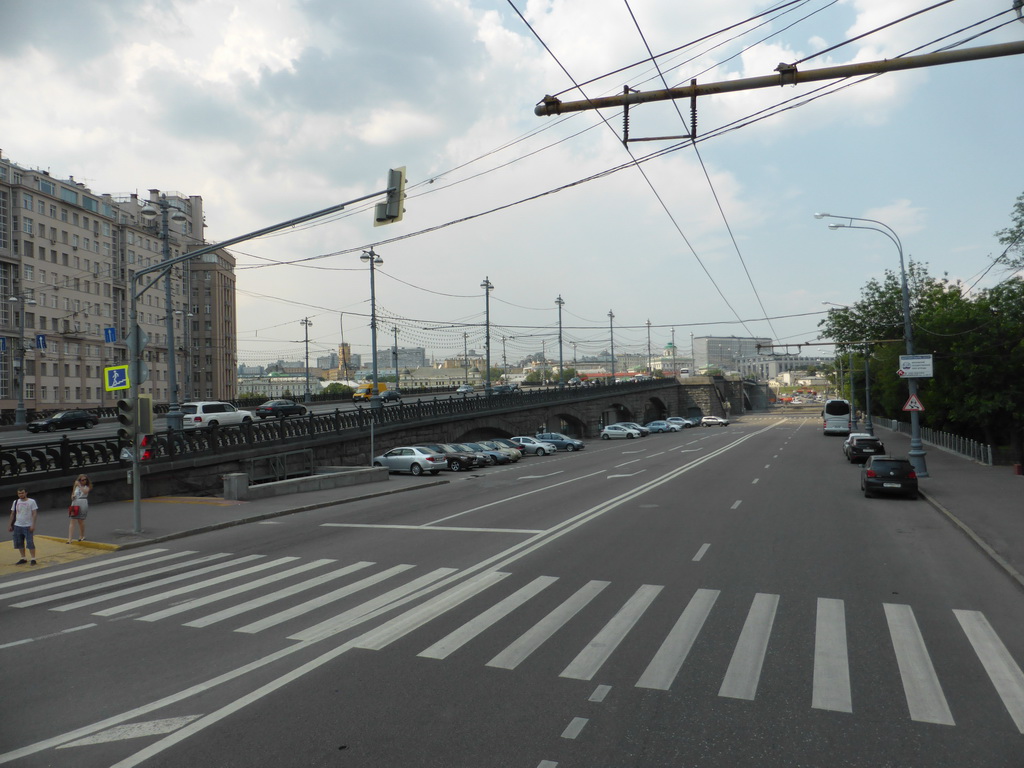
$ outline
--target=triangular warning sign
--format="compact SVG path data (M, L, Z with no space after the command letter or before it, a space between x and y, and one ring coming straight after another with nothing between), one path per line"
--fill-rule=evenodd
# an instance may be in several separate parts
M919 398L918 398L916 394L910 396L902 409L904 411L924 411L925 409Z

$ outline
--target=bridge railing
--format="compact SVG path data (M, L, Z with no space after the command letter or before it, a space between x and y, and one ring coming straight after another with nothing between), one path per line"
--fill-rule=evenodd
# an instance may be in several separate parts
M377 425L405 423L449 416L459 416L516 408L531 408L548 404L608 396L613 390L616 394L663 387L666 380L655 379L646 381L626 382L589 388L533 388L514 393L458 395L398 403L375 409L366 406L298 417L251 422L238 426L222 426L173 432L169 430L154 435L149 446L151 461L159 462L187 456L228 453L267 444L297 442L328 435L340 435L369 428L371 422ZM123 449L129 445L115 436L76 440L64 436L59 443L18 446L0 446L0 481L115 468L128 464L121 457Z

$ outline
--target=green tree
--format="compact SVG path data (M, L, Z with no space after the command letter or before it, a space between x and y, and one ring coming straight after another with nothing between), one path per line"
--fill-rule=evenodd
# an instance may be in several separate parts
M995 233L999 243L1005 247L1005 255L1002 260L1012 272L1024 268L1024 193L1017 198L1011 214L1012 225Z
M323 393L332 396L340 396L344 398L350 397L353 393L353 389L346 385L336 382L334 382L323 389Z

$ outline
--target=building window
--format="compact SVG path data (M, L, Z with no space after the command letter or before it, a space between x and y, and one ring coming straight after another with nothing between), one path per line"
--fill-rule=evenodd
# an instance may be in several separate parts
M78 205L78 196L77 192L61 187L61 199L66 202Z

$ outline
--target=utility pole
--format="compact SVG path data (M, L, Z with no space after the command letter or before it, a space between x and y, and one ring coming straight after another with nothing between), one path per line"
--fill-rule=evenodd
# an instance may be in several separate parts
M562 309L564 302L560 294L555 301L558 308L558 323L559 369L559 388L564 388L565 383L563 359L562 313Z
M310 389L309 347L309 327L313 324L307 316L299 323L304 326L305 336L305 386L304 401L307 405L311 402Z
M392 329L394 336L394 348L393 352L395 372L395 389L399 390L399 373L398 350L398 329L396 325Z
M464 331L464 359L465 379L465 383L469 385L469 374L468 351L468 333Z
M608 314L610 329L610 346L611 368L611 383L615 384L615 364L614 341L614 329L613 325L614 317L613 311L609 310Z

